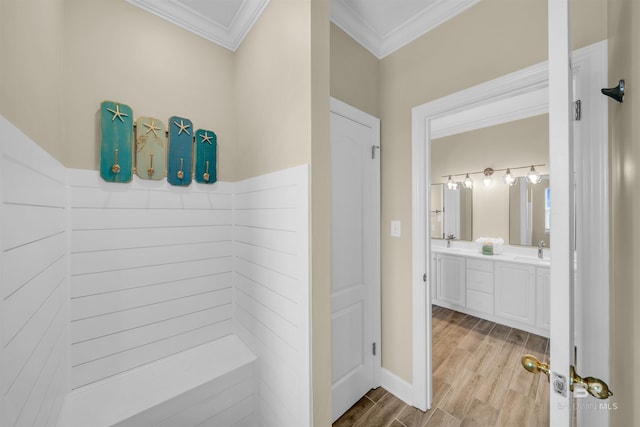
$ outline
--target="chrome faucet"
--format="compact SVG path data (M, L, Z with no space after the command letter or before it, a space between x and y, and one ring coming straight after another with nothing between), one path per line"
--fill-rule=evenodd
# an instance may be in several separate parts
M451 246L451 240L455 240L455 236L452 234L448 234L445 240L447 241L447 248L450 248Z
M545 247L545 243L542 239L539 243L538 248L538 257L539 259L543 259L543 248Z

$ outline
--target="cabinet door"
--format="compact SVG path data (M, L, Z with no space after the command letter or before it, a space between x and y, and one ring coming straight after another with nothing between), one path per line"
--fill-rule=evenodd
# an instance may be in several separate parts
M465 288L466 284L465 275L465 258L440 254L438 254L437 297L439 300L464 307L465 305Z
M536 326L543 329L549 330L550 326L550 269L546 268L537 268L536 275L536 288L537 292L536 311Z
M536 300L535 267L526 265L497 262L495 264L495 316L501 317L533 326L536 322Z
M437 253L433 252L431 254L431 259L430 264L431 268L430 273L430 283L429 281L430 287L432 300L437 300L437 285L438 281L437 279L438 275L438 271L437 266L438 265L437 258Z

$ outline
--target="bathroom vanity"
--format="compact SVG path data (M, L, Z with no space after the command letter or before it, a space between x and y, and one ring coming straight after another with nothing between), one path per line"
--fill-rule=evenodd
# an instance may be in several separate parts
M516 253L506 253L490 256L482 255L477 249L449 248L434 245L431 256L432 300L434 304L485 319L547 337L549 336L549 293L550 275L549 260Z

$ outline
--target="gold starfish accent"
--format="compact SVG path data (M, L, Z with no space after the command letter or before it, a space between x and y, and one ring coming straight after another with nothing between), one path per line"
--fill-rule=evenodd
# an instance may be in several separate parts
M156 137L158 137L158 133L156 131L161 129L159 127L155 127L155 121L153 118L151 121L151 124L145 123L142 124L149 129L147 131L145 134L145 135L149 133L149 132L153 132Z
M202 139L201 142L202 143L206 142L211 145L212 145L211 139L213 138L207 134L209 133L205 132L203 133L205 134L201 134Z
M113 114L112 121L114 121L116 117L122 122L124 123L123 115L124 117L128 117L128 114L126 114L120 111L119 108L119 104L115 103L117 104L115 105L116 109L115 110L108 108L107 107L107 111L111 112Z
M174 124L180 128L178 134L179 136L183 131L188 135L190 135L189 131L186 129L190 127L190 125L185 125L183 120L180 120L180 124L177 123L177 121L174 121Z

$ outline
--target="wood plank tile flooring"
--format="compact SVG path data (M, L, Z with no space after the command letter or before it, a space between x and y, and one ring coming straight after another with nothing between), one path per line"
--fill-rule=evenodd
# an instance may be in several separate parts
M370 391L334 423L333 427L355 426L360 427L432 427L437 426L460 427L540 427L549 425L548 412L548 384L545 375L532 375L521 368L520 359L523 354L530 353L544 361L548 361L549 340L543 337L433 305L433 386L434 392L432 409L424 412L406 404L381 387Z

